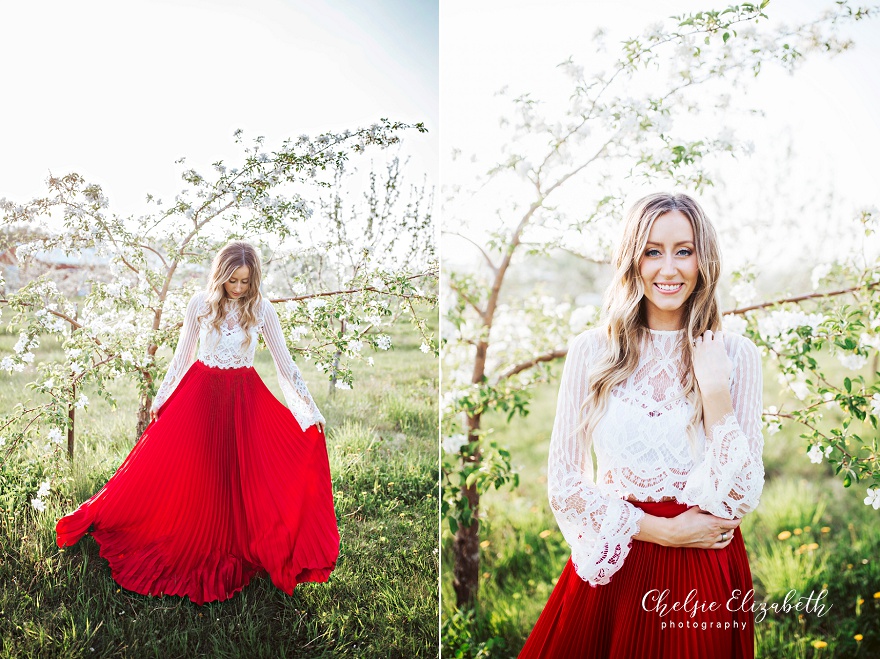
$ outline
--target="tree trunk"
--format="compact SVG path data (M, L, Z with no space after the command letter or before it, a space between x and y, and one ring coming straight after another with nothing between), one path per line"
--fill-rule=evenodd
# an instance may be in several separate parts
M69 420L67 436L67 452L69 461L73 462L75 439L75 408L73 404L68 406L68 414ZM73 399L76 400L76 386L74 383L73 388Z
M135 438L135 444L137 443L150 422L150 408L152 401L149 397L145 397L138 412L138 420Z
M478 592L480 571L479 508L480 495L475 485L461 488L462 494L468 501L472 512L471 525L459 525L453 542L454 558L454 579L453 583L458 608L472 607L476 602ZM478 414L468 419L469 441L476 441L478 437L477 432L480 428L481 416ZM477 449L474 454L468 457L469 462L479 464L481 460L481 450Z

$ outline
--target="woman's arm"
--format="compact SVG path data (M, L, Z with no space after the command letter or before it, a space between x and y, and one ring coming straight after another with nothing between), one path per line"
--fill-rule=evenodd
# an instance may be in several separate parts
M179 339L171 362L151 406L151 416L155 419L158 411L174 390L182 377L194 363L199 333L196 321L203 296L203 292L197 292L191 298L187 307Z
M311 396L298 368L291 358L289 350L284 339L277 313L270 301L264 299L263 326L263 333L264 339L273 357L280 385L288 407L303 430L313 425L317 424L323 433L325 421Z
M740 337L729 385L702 391L706 445L704 455L688 476L682 500L716 516L728 519L740 518L757 507L764 483L762 413L763 376L759 349L746 337Z
M557 409L551 440L548 465L548 491L551 507L560 529L571 548L574 568L581 579L593 585L606 584L623 563L630 549L632 537L639 532L639 523L645 514L641 509L622 499L602 493L594 483L592 458L583 432L580 428L582 417L580 407L587 394L587 374L592 358L591 344L596 338L586 331L573 340L565 362L559 391Z

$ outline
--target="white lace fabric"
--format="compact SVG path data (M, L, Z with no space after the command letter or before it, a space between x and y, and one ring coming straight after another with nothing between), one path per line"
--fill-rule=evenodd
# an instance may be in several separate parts
M679 337L684 330L653 330L640 351L639 366L626 382L612 389L607 408L594 431L592 446L596 455L596 474L584 433L579 428L583 420L581 405L585 399L592 362L604 349L604 337L596 327L573 338L564 367L550 446L548 466L548 491L551 507L561 530L572 551L572 561L579 577L593 585L607 584L625 560L645 512L625 499L648 501L674 500L731 520L756 509L764 483L762 419L762 377L760 351L748 337L724 333L724 345L733 366L730 387L734 413L726 415L711 427L708 439L701 423L697 429L699 449L696 461L692 456L685 430L693 407L683 397L675 400L682 392Z
M152 405L152 411L158 410L171 394L196 359L209 366L227 369L252 366L257 343L257 335L261 332L274 361L279 382L286 404L303 430L319 422L326 423L310 394L298 368L292 359L284 339L277 313L270 301L263 299L257 326L250 329L252 339L249 346L243 346L245 334L239 323L239 311L234 301L226 301L227 311L219 333L204 320L197 327L196 318L206 310L205 293L201 291L193 295L188 304L180 337L174 355Z

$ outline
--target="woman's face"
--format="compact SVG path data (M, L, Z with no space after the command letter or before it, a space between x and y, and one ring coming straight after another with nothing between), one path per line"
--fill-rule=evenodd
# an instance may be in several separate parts
M247 292L250 281L249 276L250 274L248 266L239 266L232 274L229 280L223 284L228 298L235 299L241 298Z
M659 330L680 329L683 325L684 304L695 288L698 277L698 263L695 249L693 228L689 220L681 211L673 210L658 217L653 223L644 252L639 263L639 271L645 286L646 317L650 328Z

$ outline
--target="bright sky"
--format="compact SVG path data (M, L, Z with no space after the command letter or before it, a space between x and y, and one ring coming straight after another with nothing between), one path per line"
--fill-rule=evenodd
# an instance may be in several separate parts
M75 171L102 185L117 214L139 213L147 192L170 200L182 185L174 161L183 156L196 168L237 153L232 132L241 127L247 137L265 135L267 149L288 137L370 125L381 118L426 123L428 134L410 131L402 154L411 154L411 180L418 183L426 172L430 186L438 183L438 12L436 0L330 0L322 3L315 0L136 0L48 1L3 3L0 14L4 34L0 42L0 80L4 96L0 112L0 196L21 202L44 193L46 177Z
M809 205L805 213L796 213L789 202L775 208L774 196L797 201L822 191L834 191L837 206L847 215L859 207L879 204L876 192L880 169L876 155L880 150L880 78L880 16L845 31L855 39L857 47L834 58L813 55L792 77L775 67L766 67L745 100L748 105L766 110L765 120L733 127L738 137L755 141L755 154L749 159L731 160L721 169L729 189L712 191L703 201L717 225L728 226L757 218L772 223L787 219L797 223L801 234L806 237L817 224L828 221L818 204ZM554 1L541 3L518 0L484 0L478 3L445 2L441 14L441 109L442 115L441 168L444 184L455 181L459 166L448 157L453 148L488 159L499 152L502 138L497 118L511 106L493 93L508 84L511 97L529 91L539 98L550 98L568 82L555 66L572 55L589 72L595 60L591 38L597 27L605 27L608 52L619 53L618 43L625 37L638 35L647 25L684 12L724 8L729 3L683 0L658 3L645 0ZM818 16L822 9L834 3L815 0L773 0L767 8L772 25L789 24ZM453 266L478 263L477 253L459 238L444 237L442 258ZM812 268L790 242L781 255L779 242L766 246L776 250L776 263ZM493 211L503 203L483 196L464 215L492 221ZM780 171L776 159L782 156L789 135L795 148L790 171ZM739 243L724 256L730 264L748 256L747 243ZM834 245L824 244L809 259L825 259ZM476 222L468 230L480 235ZM632 201L645 192L633 190Z

